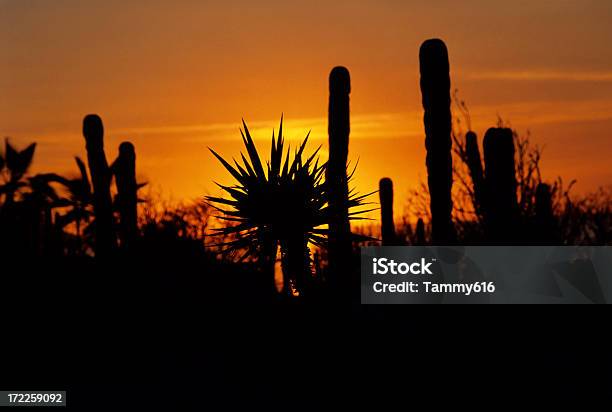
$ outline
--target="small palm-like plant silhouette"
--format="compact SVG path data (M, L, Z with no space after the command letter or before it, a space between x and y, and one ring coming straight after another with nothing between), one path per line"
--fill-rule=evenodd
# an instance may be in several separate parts
M68 205L70 209L67 213L61 216L61 225L64 226L75 223L77 243L79 242L78 248L80 251L81 233L81 222L89 223L93 215L92 207L93 195L90 182L85 164L79 157L74 157L80 172L80 176L73 179L67 179L61 182L68 190Z
M5 149L4 158L0 160L0 171L4 176L4 183L0 185L0 195L4 193L5 199L5 205L9 205L13 203L16 193L22 188L27 186L27 182L23 179L32 162L36 146L36 142L31 144L23 150L19 151L11 145L7 138L5 141Z
M218 218L231 222L230 226L214 230L233 239L223 245L226 251L245 249L244 258L253 255L259 256L265 270L272 270L278 246L280 245L285 291L291 294L293 287L302 293L309 288L309 282L312 278L311 272L309 243L321 247L325 246L328 232L329 214L327 202L328 189L323 178L327 163L319 164L318 154L321 145L309 157L303 156L310 132L291 157L291 150L289 146L283 158L284 142L281 118L277 140L273 131L270 158L265 169L247 126L243 120L242 136L249 160L241 153L242 165L235 160L233 166L213 150L209 149L237 181L235 186L217 185L229 195L229 199L207 196L208 205L224 214ZM366 195L353 194L349 200L349 207L361 206ZM364 210L351 213L353 218L368 211ZM231 209L223 208L228 205Z
M50 174L52 181L62 184L66 188L68 196L62 205L70 209L65 214L59 215L57 224L62 228L71 224L75 225L77 245L77 252L82 251L82 239L84 235L92 232L89 225L95 221L95 217L93 209L93 193L92 186L86 166L83 160L78 157L74 157L80 173L79 177L68 179L54 174ZM136 192L148 184L147 183L137 183L135 188ZM138 198L137 202L142 202Z
M56 225L62 228L74 223L75 225L77 244L77 252L81 251L82 232L82 222L89 224L93 216L92 204L93 200L93 196L90 182L85 164L79 157L74 157L80 172L80 176L75 178L70 179L53 173L41 174L35 176L29 179L32 190L31 196L38 193L37 197L44 196L53 201L51 207L60 207L70 209L65 213L56 215ZM67 192L67 197L58 197L55 191L48 183L58 183L62 185Z

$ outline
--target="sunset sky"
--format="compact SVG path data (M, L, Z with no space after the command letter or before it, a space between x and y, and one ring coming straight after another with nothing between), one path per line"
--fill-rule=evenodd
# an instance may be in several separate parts
M360 159L356 182L360 191L376 190L378 180L386 175L395 181L396 213L401 213L409 189L426 177L418 66L419 43L431 37L443 38L449 48L452 84L470 107L473 127L480 137L502 117L523 133L530 131L534 142L544 146L544 178L578 179L577 192L612 184L612 4L611 0L493 1L262 1L0 0L0 137L8 136L19 148L34 140L38 143L34 170L76 174L73 156L85 154L80 122L86 113L99 113L107 129L106 154L114 160L119 142L130 139L136 146L138 175L162 190L165 196L180 199L218 193L211 181L230 182L221 166L206 149L209 145L226 157L238 156L241 143L238 128L242 117L251 125L258 145L267 156L272 129L284 112L289 140L298 141L312 128L312 149L327 144L327 75L333 66L345 65L352 74L350 159Z

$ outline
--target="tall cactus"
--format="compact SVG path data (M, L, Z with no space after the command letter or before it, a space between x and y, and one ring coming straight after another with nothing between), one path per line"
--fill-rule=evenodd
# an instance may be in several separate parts
M467 131L465 138L466 159L470 174L473 186L474 200L476 212L480 215L482 214L484 177L482 163L476 134L472 131Z
M425 143L427 152L426 159L428 174L428 184L430 195L430 205L432 220L432 240L434 244L447 244L455 242L455 233L451 218L452 206L451 190L452 186L452 177L450 87L449 62L447 49L443 41L438 39L431 39L424 42L421 46L419 55L420 63L420 84L422 96L422 104L424 109Z
M341 282L340 278L350 266L352 250L349 218L348 213L348 189L347 166L350 126L349 96L351 89L349 71L344 67L339 66L332 69L329 78L329 110L328 114L329 158L326 173L326 183L328 187L328 195L330 219L329 228L329 269L331 273L330 281L333 288L339 287Z
M483 146L485 165L485 184L486 192L485 215L485 229L488 239L495 243L512 243L517 239L518 223L517 184L515 172L515 150L512 130L508 128L491 128L486 132L483 142Z
M117 196L120 219L120 237L122 250L130 251L133 249L135 241L137 237L137 191L138 187L135 174L135 163L136 159L135 150L133 144L129 142L122 142L119 147L119 154L113 165L113 171L115 176L118 194Z
M94 244L96 257L101 258L105 258L111 255L116 246L116 241L113 226L113 220L112 203L110 191L110 186L112 175L105 156L103 139L104 135L103 123L99 116L91 114L85 117L83 123L83 134L85 138L88 162L93 186L93 198L95 218L94 230L95 240Z
M424 246L425 244L425 227L424 222L422 218L419 218L416 225L415 236L416 240L415 245L418 246Z
M397 245L397 238L393 218L393 184L391 178L382 178L379 182L379 191L381 210L381 227L382 245L384 246Z
M544 183L539 183L536 189L535 200L535 214L534 231L532 238L539 244L554 245L559 244L560 240L556 221L553 210L552 198L552 194L550 186Z

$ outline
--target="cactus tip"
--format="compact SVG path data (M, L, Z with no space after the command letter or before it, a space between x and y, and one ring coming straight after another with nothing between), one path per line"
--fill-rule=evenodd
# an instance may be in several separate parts
M421 73L427 72L435 68L438 70L447 71L449 66L449 60L447 48L444 42L439 39L429 39L422 43L419 53L419 57L421 68Z
M342 66L336 66L331 70L329 80L330 92L350 93L351 89L350 80L350 76L349 72L347 68Z
M392 191L392 185L393 187L392 181L390 178L386 177L382 178L381 178L379 182L379 188L381 191L391 189Z
M101 137L103 133L103 124L101 119L98 115L94 114L89 114L84 117L83 124L83 134L87 137L92 136L96 136Z
M447 49L445 44L443 40L436 38L432 38L434 39L429 39L424 41L421 45L420 50L421 53L430 52L438 52L447 53Z
M131 142L127 141L126 142L122 142L119 146L119 153L125 155L130 154L134 154L135 150L134 146Z

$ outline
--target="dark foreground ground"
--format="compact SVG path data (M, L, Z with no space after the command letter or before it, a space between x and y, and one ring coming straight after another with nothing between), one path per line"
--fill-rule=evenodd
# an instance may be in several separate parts
M229 282L222 266L203 271L194 263L179 265L155 265L137 269L96 266L90 263L65 261L2 266L2 316L0 386L3 390L67 390L70 410L155 410L178 411L201 410L346 410L348 406L360 406L372 410L420 410L424 401L432 407L483 406L492 411L509 406L528 409L571 405L587 411L596 403L605 410L612 406L612 363L610 333L610 309L606 306L364 306L357 303L283 304L255 298L260 291L251 278L236 278Z

